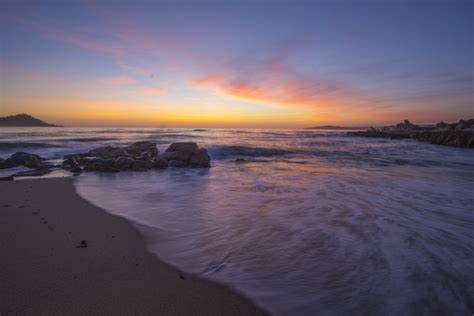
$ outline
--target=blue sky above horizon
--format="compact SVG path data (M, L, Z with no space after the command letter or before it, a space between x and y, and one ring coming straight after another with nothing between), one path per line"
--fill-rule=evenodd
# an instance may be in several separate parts
M417 122L452 121L473 116L474 59L473 48L473 1L336 1L295 1L164 2L92 1L77 2L35 1L2 2L0 17L1 114L28 112L47 120L72 125L292 127L326 124L360 125L392 123L407 118Z

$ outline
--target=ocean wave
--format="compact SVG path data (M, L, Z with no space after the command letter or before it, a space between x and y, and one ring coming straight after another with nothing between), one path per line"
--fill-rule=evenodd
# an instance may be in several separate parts
M219 146L215 147L208 148L210 154L213 159L221 159L233 156L260 157L280 156L292 153L291 151L281 149L273 148L252 147L246 146Z
M48 143L24 142L0 142L0 149L24 148L57 148L62 147L62 146L54 144Z
M87 138L75 138L65 139L61 139L61 141L65 141L80 142L92 142L109 141L116 140L115 138L99 137L91 137Z

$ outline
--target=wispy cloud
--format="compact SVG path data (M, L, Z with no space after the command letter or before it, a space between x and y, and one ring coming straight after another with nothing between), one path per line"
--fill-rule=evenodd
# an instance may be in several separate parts
M102 82L109 84L118 85L123 85L130 84L135 82L135 80L125 75L118 75L110 78L102 79Z
M102 40L98 41L76 33L74 32L63 30L58 30L32 19L25 19L21 17L10 17L14 22L23 27L37 32L44 36L57 41L85 49L91 50L115 56L122 56L125 52L125 48L117 43L108 43Z

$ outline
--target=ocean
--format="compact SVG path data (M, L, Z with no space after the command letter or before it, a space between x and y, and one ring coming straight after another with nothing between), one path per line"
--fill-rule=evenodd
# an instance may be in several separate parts
M78 193L87 200L111 213L127 218L143 233L149 249L165 261L189 273L227 285L251 299L258 305L276 315L471 315L474 308L474 150L434 145L413 140L396 140L350 137L344 131L147 128L1 128L0 133L0 157L5 158L18 150L33 153L61 162L63 154L78 153L103 145L125 145L141 140L155 141L160 151L164 151L171 142L193 141L209 150L212 167L208 169L174 168L144 172L84 173L74 181ZM48 176L71 176L67 171L57 171ZM1 175L12 173L12 169L3 169Z

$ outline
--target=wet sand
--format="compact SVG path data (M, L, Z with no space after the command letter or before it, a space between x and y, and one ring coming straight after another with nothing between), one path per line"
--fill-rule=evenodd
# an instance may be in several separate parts
M127 220L110 214L82 199L75 191L71 178L0 181L0 252L2 256L0 263L0 315L7 315L241 315L260 315L264 313L243 297L223 286L187 275L161 261L147 250L142 236ZM80 247L82 239L86 241L88 247Z

